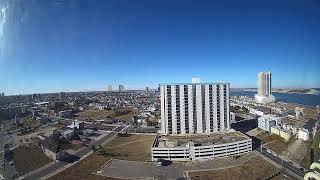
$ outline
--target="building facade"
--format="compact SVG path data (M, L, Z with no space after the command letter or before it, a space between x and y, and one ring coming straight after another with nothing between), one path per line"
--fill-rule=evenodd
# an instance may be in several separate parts
M273 95L272 94L272 83L271 72L259 72L258 75L258 94L255 95L255 99L257 103L267 104L270 103L275 102L275 99Z
M271 132L271 127L275 126L279 126L281 123L281 117L277 117L269 114L268 115L264 115L258 118L258 128L259 128L266 131Z
M285 142L289 141L292 136L291 132L282 128L281 126L275 126L271 127L271 134L275 134L279 136L284 139Z
M230 129L229 96L229 90L230 86L229 83L200 83L200 79L195 82L197 83L175 84L160 84L161 108L161 129L160 133L169 134L185 134L208 133L220 131L225 131Z
M237 137L229 138L232 140L226 140L222 142L214 142L214 140L211 140L205 143L198 143L194 141L189 141L185 144L180 142L178 146L176 145L169 145L172 143L165 143L161 142L161 137L160 139L158 134L152 146L151 151L152 157L152 161L156 161L160 159L172 160L177 161L200 160L210 159L214 158L230 156L234 156L250 152L252 151L252 139L244 135L238 134ZM225 137L228 137L227 133Z
M258 75L258 94L262 96L267 96L272 95L271 84L271 72L259 72Z

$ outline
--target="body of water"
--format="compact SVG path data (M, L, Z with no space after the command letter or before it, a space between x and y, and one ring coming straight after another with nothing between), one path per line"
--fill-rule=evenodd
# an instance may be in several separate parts
M272 93L275 98L276 98L276 101L284 102L301 104L311 106L315 106L320 105L320 95L299 94L280 93L276 93ZM248 96L253 98L254 96L257 92L249 92L243 91L240 91L236 92L230 92L230 95L233 96Z

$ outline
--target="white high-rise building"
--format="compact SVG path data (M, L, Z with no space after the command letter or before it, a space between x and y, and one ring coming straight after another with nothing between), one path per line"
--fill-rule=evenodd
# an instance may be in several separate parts
M162 84L160 84L161 104L161 133L168 134L184 134L207 133L230 130L229 95L229 83L200 83L200 79L196 79L193 83Z
M274 97L272 94L271 72L259 72L258 75L258 94L255 95L255 99L257 103L267 104L270 103L275 102L275 98Z

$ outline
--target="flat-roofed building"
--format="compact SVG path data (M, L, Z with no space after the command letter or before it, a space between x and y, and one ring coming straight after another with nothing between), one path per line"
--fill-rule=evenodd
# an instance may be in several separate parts
M269 114L265 115L264 115L258 118L258 128L259 128L266 131L271 132L271 127L280 125L281 123L281 117L277 117L277 116Z
M229 90L230 86L229 83L201 83L199 78L193 80L194 83L184 83L160 84L161 108L161 129L160 133L169 134L185 134L206 133L210 133L220 131L225 131L230 129L230 114Z
M286 130L279 126L275 126L271 127L271 133L274 134L278 135L279 136L285 140L285 141L289 141L292 136L291 132L288 130Z
M226 132L217 132L209 134L185 135L186 136L176 135L157 135L151 149L152 153L152 160L156 161L159 159L164 159L178 161L194 160L209 159L219 157L233 156L242 154L247 153L252 151L252 139L245 135L240 132L234 131L228 131Z
M301 128L300 130L299 128L298 135L298 139L301 139L305 141L308 141L310 137L309 136L309 131L307 129Z

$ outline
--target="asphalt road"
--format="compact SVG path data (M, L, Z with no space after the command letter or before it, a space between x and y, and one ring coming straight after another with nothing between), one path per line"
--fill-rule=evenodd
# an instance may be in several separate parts
M294 166L293 163L287 161L283 159L282 158L272 154L273 153L269 153L266 148L263 148L262 151L257 149L257 151L263 155L276 163L280 165L285 169L283 170L289 171L301 178L303 178L307 170L300 166L301 167Z
M260 147L263 142L257 138L255 137L251 137L252 139L253 150L255 150L276 163L280 165L288 172L290 172L301 178L303 178L305 173L307 170L302 167L298 165L293 165L293 163L281 159L281 157L279 157L270 153L267 152L267 148L263 146L262 153ZM257 126L257 121L256 119L252 119L250 120L242 121L235 123L231 124L231 127L236 130L240 131L245 134L252 129L256 128Z
M15 168L14 164L12 165L10 165L10 162L13 162L13 160L8 160L5 158L3 159L4 163L4 177L7 179L13 179L14 175L18 174L17 173L16 169Z
M25 178L22 178L28 180L39 179L63 167L64 166L68 165L70 162L60 161L52 165L47 168L41 170ZM115 130L104 137L98 140L93 142L87 147L74 154L74 156L81 157L91 151L91 145L98 146L106 141L111 138L118 133L125 127L121 126L120 126L114 129Z

